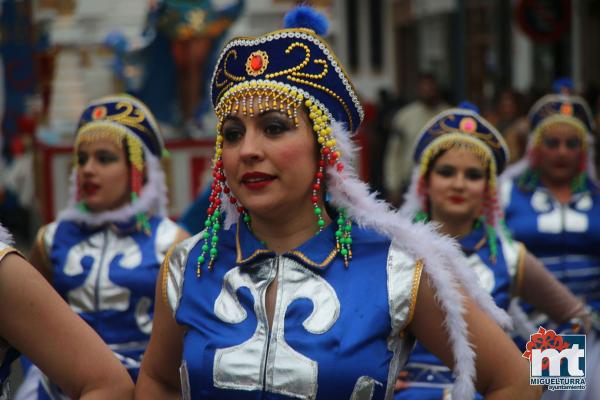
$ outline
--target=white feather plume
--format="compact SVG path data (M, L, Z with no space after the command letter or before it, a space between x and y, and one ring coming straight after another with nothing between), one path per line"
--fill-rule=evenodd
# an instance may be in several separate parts
M14 243L13 237L11 233L1 224L0 225L0 242L5 244L8 245L13 245Z

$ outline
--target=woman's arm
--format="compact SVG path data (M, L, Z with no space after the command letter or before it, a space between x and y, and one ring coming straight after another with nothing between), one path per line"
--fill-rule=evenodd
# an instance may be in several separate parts
M589 326L589 319L586 312L584 303L575 297L571 291L554 277L544 266L541 261L528 252L525 251L522 272L521 270L522 277L517 288L517 295L522 298L525 302L530 304L537 310L547 314L555 323L562 323L574 318L582 318Z
M179 369L182 357L183 341L184 330L175 320L170 309L164 300L162 291L163 285L164 273L167 263L165 262L162 267L156 287L154 316L152 333L150 341L142 361L142 365L136 383L135 398L143 400L161 399L179 399L181 390L180 386Z
M479 392L485 395L486 399L538 399L542 391L541 387L529 385L529 366L509 337L477 306L471 298L465 295L464 307L465 311L464 317L468 326L469 340L476 355L476 387ZM454 357L447 333L443 328L445 324L444 314L439 304L435 299L435 294L426 273L422 274L420 283L414 317L408 328L423 345L452 369L454 362Z
M110 350L87 324L71 310L39 273L21 257L15 254L9 254L0 263L0 335L14 347L31 359L48 377L65 391L71 398L92 399L127 399L133 396L133 384L125 369Z

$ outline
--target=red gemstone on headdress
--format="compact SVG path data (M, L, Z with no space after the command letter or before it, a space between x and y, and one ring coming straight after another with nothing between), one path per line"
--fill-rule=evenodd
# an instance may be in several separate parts
M92 113L92 116L94 120L101 119L105 117L107 113L107 111L106 107L102 106L99 106L95 108Z
M472 133L476 131L477 127L477 123L473 118L469 117L465 117L460 121L459 125L459 129L463 132L468 133Z
M561 114L569 116L573 115L573 107L571 104L567 103L563 103L560 108L560 112Z
M250 68L251 66L252 70L257 71L261 69L263 65L263 60L261 56L257 54L253 56L250 63Z

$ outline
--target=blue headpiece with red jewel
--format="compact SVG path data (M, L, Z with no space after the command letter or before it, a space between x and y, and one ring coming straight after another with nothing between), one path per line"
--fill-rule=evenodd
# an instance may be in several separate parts
M415 147L414 156L414 161L419 164L425 150L439 138L445 135L452 134L459 134L464 136L469 139L476 139L487 147L492 153L496 166L497 173L500 174L504 169L506 165L508 157L508 148L500 133L487 121L479 114L476 107L469 103L463 102L458 107L446 110L437 115L426 124L421 131ZM454 136L459 140L461 136Z
M327 31L327 20L309 7L301 6L286 15L284 29L274 31L258 37L242 37L231 40L222 50L212 78L211 87L212 101L218 116L221 110L219 103L240 85L252 85L259 88L267 88L271 85L299 92L307 99L320 106L331 119L344 123L349 131L355 131L362 121L364 114L356 93L341 64L325 40L321 36Z
M157 123L154 117L145 104L133 96L123 94L103 97L88 104L82 113L79 121L77 130L78 134L83 128L89 129L94 125L102 126L104 128L108 128L109 124L113 124L129 134L140 140L150 152L158 158L161 158L165 152L164 142Z
M561 121L574 123L587 131L586 133L591 134L595 129L594 119L587 103L582 97L562 94L550 94L543 97L536 102L529 112L529 118L531 133L537 132L539 127L552 119L552 121Z

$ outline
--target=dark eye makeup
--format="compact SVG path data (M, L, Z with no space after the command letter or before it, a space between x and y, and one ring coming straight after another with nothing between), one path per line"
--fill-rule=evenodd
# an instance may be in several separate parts
M278 136L283 133L292 129L292 124L287 115L275 110L269 110L260 114L256 117L258 126L267 136ZM241 139L246 132L246 127L242 121L235 116L229 116L225 118L222 127L222 134L225 142L234 143Z
M435 168L434 171L437 174L444 177L449 177L453 176L456 172L456 170L454 167L447 165L440 165Z
M560 147L561 142L565 144L566 148L570 150L574 150L579 148L581 144L580 138L570 138L562 141L558 138L552 137L543 138L542 142L545 147L549 149L556 149Z
M119 155L107 150L100 150L96 152L96 157L101 164L109 164L115 162L119 160Z
M447 178L455 176L457 172L456 168L449 165L441 165L434 168L434 172L439 175ZM467 168L464 174L466 179L473 181L479 180L485 178L485 173L483 170L476 168Z

